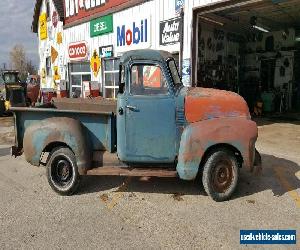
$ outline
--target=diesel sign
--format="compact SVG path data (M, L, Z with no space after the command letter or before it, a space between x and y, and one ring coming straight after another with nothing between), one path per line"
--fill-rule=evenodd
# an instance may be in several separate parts
M83 42L71 43L69 46L68 53L69 51L69 58L72 60L79 60L86 59L87 55L87 44L84 40Z

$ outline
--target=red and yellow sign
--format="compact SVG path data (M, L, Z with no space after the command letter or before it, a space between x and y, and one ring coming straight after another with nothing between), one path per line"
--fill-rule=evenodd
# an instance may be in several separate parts
M48 35L47 28L47 15L46 13L42 13L39 18L39 28L40 36L40 40L44 40L47 39Z
M93 71L95 77L97 77L100 69L101 61L99 56L96 50L94 50L90 63L92 71Z

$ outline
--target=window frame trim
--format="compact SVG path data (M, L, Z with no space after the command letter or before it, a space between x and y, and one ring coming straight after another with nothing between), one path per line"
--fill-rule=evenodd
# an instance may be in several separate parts
M152 62L142 60L140 61L136 61L132 62L129 66L129 77L128 95L131 96L144 97L148 97L150 98L155 96L158 97L172 97L172 94L170 89L170 85L164 69L162 64L156 61L150 61ZM143 65L154 66L158 66L161 70L164 76L165 80L167 84L167 94L148 95L140 95L132 94L131 92L132 74L132 67L136 65Z
M113 95L115 95L111 98L116 99L117 99L118 89L119 89L119 85L118 78L116 82L112 82L115 84L113 85L107 86L105 83L105 75L107 74L111 74L115 75L115 74L119 73L119 69L114 70L105 70L105 65L106 61L113 61L113 66L115 66L115 61L118 60L120 65L120 61L121 57L109 57L105 58L106 57L102 58L102 71L101 69L102 75L102 94L104 98L110 98L106 96L106 89L112 89L113 91Z

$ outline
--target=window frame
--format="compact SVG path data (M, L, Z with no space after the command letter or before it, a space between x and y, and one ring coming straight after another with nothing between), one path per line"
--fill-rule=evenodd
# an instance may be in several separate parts
M138 62L132 62L129 66L129 76L128 80L129 80L128 88L128 92L129 96L148 97L155 97L153 96L162 97L171 96L171 93L170 84L166 75L166 73L163 66L158 62L140 61L136 61ZM137 65L156 66L160 68L166 82L167 86L167 93L165 94L145 95L141 95L133 94L131 93L132 77L132 67Z
M46 2L46 8L47 22L51 21L51 12L50 1L48 0Z
M51 56L47 57L46 58L46 75L47 77L51 77L53 76L52 67Z
M72 98L72 89L75 88L81 88L81 98L83 98L84 87L83 84L83 76L90 76L90 79L92 79L92 74L91 69L90 72L82 71L72 71L72 66L75 64L84 64L89 65L89 62L83 61L81 62L75 62L69 63L69 82L68 86L69 90L68 90L70 98ZM81 81L81 85L73 85L72 76L80 76ZM88 68L90 69L90 67Z
M113 84L115 85L107 86L105 83L105 75L107 74L111 74L114 76L116 75L120 73L119 69L120 63L121 65L120 59L122 58L118 57L109 57L105 58L106 57L102 58L102 90L103 96L104 98L108 98L106 95L106 89L108 89L112 90L113 94L112 100L113 99L117 99L117 98L119 91L119 82L120 76L116 78L114 77L114 81ZM106 70L105 68L107 61L113 61L113 67L118 69L109 70ZM116 61L120 61L119 62L117 66L119 67L115 67L116 65L115 66Z

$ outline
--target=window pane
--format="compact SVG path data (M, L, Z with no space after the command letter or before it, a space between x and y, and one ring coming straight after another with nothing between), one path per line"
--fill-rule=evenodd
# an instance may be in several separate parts
M115 88L115 99L116 99L118 94L119 88L117 88L119 87Z
M72 75L71 78L71 82L72 86L77 85L77 86L81 86L81 75Z
M115 68L113 67L114 63L113 60L106 60L105 62L105 66L104 70L107 71L111 71Z
M89 72L91 71L90 66L90 64L88 63L75 63L71 64L71 72Z
M52 76L51 61L51 57L47 57L46 60L46 73L48 77L51 77Z
M115 59L114 62L114 70L119 70L120 60L121 59Z
M177 67L174 60L170 60L172 61L169 61L169 69L170 69L174 84L176 85L174 86L178 86L182 85L181 82L181 80L178 73Z
M162 71L160 67L159 66L149 65L135 65L132 67L131 76L131 93L137 95L148 95L167 94L168 92L167 84Z
M114 86L118 86L119 78L119 72L115 73L114 74Z
M81 66L81 72L91 72L90 64L88 63L82 63Z
M113 74L111 73L105 73L104 76L104 86L113 86L113 77L112 79Z
M82 81L91 81L91 75L82 75Z
M114 89L112 88L105 88L105 97L108 98L114 98L114 92L113 94Z

